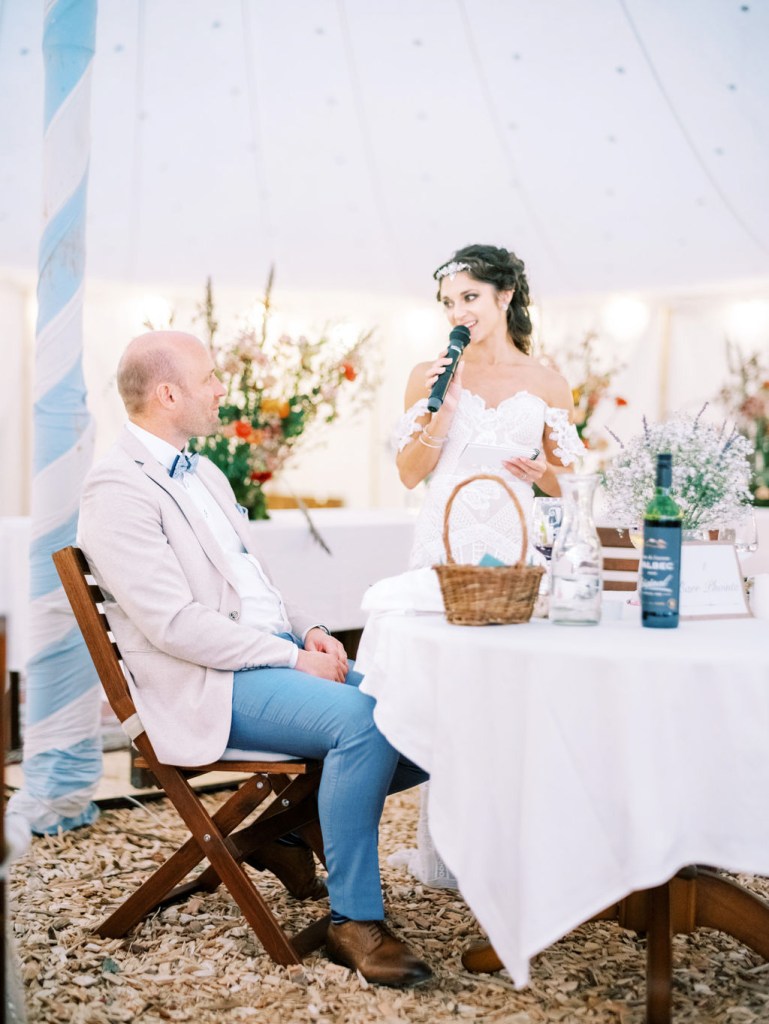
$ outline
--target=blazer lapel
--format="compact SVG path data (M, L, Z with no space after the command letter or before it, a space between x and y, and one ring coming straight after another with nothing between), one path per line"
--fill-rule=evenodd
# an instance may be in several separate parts
M183 486L173 481L165 469L129 430L125 429L118 442L142 468L146 475L163 490L179 507L207 555L220 572L236 590L237 585L224 551L213 535L204 518ZM202 457L198 466L204 465L205 461ZM218 495L214 495L217 501L222 504ZM206 477L205 482L208 488L209 482Z

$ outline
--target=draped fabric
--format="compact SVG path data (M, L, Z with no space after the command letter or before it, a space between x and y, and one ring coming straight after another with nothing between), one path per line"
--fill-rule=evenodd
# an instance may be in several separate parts
M92 822L98 812L92 800L101 772L100 695L97 678L51 560L52 552L75 541L81 484L92 460L95 428L88 410L82 368L82 317L85 252L85 213L89 156L90 85L96 22L96 0L47 0L43 44L45 71L44 226L40 243L34 408L34 473L32 486L31 597L31 656L28 664L24 742L24 788L11 799L8 812L25 818L35 833L54 832Z

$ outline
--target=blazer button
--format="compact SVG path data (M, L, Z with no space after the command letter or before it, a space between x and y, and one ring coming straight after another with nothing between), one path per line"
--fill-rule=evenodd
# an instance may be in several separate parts
M229 618L236 621L239 619L239 612L235 610L229 613Z

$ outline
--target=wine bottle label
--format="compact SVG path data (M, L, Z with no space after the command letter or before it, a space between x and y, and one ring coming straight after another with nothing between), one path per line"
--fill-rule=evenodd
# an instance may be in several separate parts
M681 534L680 523L660 525L647 521L644 525L644 539L640 570L640 586L642 610L646 614L669 616L678 614L680 579Z

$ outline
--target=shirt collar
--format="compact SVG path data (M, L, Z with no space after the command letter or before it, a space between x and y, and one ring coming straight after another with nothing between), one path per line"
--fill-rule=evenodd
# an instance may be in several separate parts
M179 449L163 439L139 426L132 421L128 421L126 425L127 429L147 448L150 453L161 465L169 473L174 460L179 454Z

